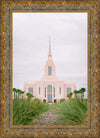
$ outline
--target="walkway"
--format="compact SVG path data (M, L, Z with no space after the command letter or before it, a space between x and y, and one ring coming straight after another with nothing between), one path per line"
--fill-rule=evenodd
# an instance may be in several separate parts
M49 111L45 113L41 114L41 116L36 119L35 118L32 122L36 125L58 125L59 124L58 121L58 116L54 111L52 107L50 107Z

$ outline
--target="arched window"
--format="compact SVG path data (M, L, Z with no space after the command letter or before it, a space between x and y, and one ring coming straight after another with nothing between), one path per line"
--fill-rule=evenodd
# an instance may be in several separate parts
M48 92L52 92L52 86L50 84L48 87Z
M61 87L59 87L59 94L61 94Z
M48 68L48 75L52 75L52 69L50 65Z

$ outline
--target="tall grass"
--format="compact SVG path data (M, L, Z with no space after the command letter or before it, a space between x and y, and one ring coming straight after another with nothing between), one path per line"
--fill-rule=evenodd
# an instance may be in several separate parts
M38 99L33 100L25 99L14 99L13 102L13 125L21 125L19 124L24 125L28 125L33 119L34 118L40 114L44 112L48 111L49 107L49 104L40 102Z
M59 116L59 120L61 124L62 123L64 125L86 125L87 123L87 102L85 99L84 101L80 99L76 98L74 99L72 99L68 101L65 101L57 103L50 105L53 107L57 114L58 112Z

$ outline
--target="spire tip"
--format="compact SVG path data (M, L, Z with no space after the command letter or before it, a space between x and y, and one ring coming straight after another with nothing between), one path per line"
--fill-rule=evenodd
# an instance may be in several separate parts
M49 49L51 52L51 37L49 35Z
M49 60L52 59L51 48L51 37L49 35L49 49L48 58Z

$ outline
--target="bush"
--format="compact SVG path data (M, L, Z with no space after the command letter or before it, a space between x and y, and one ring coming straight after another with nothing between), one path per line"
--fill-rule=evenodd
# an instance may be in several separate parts
M60 102L64 102L66 100L64 98L60 100Z
M53 105L54 110L55 108L56 113L60 114L59 115L59 119L61 120L59 120L62 124L67 125L82 125L80 124L84 125L87 124L87 102L77 98L73 99L70 99L72 100L57 103Z
M49 107L49 104L40 102L40 100L36 99L35 100L23 99L24 100L20 99L14 99L13 102L13 125L17 125L21 124L26 125L31 121L37 116L42 113L48 111Z

